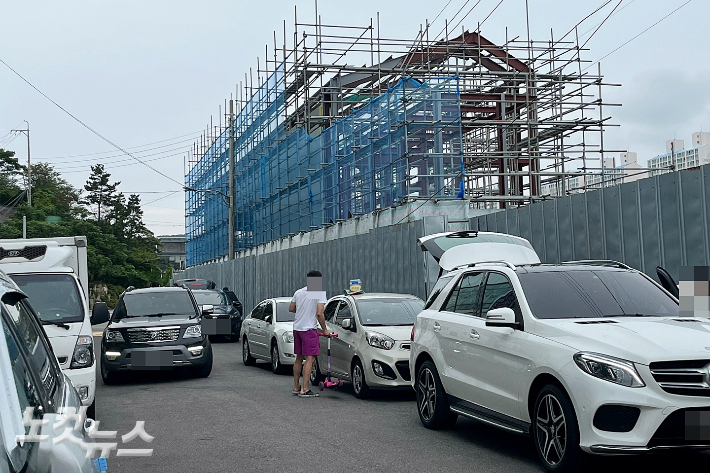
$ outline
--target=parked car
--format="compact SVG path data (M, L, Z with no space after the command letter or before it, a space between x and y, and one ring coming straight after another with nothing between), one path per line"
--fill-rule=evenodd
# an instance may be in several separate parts
M216 290L205 290L201 289L192 291L194 298L199 306L210 305L214 308L211 313L208 313L203 316L202 325L203 332L210 337L217 336L225 336L230 341L235 342L239 340L242 323L241 305L231 301L228 296L224 291Z
M173 285L177 287L184 287L188 289L194 290L199 289L206 289L210 290L216 288L216 284L214 281L203 279L187 278L189 279L180 279L174 281Z
M122 293L104 331L101 344L101 373L104 383L109 384L115 382L117 374L122 371L167 370L175 368L190 368L197 377L208 377L211 372L213 359L212 348L207 335L203 334L201 328L201 318L213 308L204 304L201 311L190 291L182 287L163 287L158 288L135 289ZM94 315L94 320L100 320L108 316L105 304L96 303L93 310L105 312L104 316Z
M62 371L53 352L47 336L23 293L5 274L0 272L0 374L0 430L3 440L0 444L0 472L30 472L34 473L69 472L89 473L96 471L92 462L81 447L67 438L55 445L54 441L66 434L64 427L54 429L60 412L77 412L82 405L80 397L69 378ZM46 440L17 442L16 437L30 434L30 429L22 420L27 408L31 408L31 421L47 421L37 430L37 435L47 435ZM76 441L92 442L87 433L94 424L92 419L86 419L79 429L70 429L68 434L76 437Z
M243 361L246 366L255 364L257 359L270 361L273 373L280 373L284 371L295 362L293 338L293 322L296 315L288 310L292 298L286 297L280 297L262 301L250 312L244 320L241 329Z
M325 308L326 327L332 333L338 334L337 338L331 338L331 372L336 378L352 382L354 393L359 398L366 398L370 393L370 389L381 389L410 387L409 352L411 343L410 338L411 330L417 315L423 308L424 302L416 296L388 293L357 294L336 296L329 300ZM311 383L315 386L323 379L327 368L327 340L322 337L320 354L316 359L311 376Z
M485 251L486 243L474 243L469 253L463 245L454 247L456 255L441 254L439 260L445 273L438 281L412 332L411 371L421 423L431 429L451 427L459 414L509 431L531 436L541 462L548 471L574 471L586 452L594 454L628 454L680 448L710 448L707 420L710 415L710 358L708 344L709 318L679 318L679 301L647 275L616 262L578 262L554 265L528 264L531 254L511 250L512 261L474 260L492 254L495 260L505 256L502 246L495 251Z

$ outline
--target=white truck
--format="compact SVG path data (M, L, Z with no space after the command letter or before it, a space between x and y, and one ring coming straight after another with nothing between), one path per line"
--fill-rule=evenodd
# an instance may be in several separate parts
M11 277L28 297L31 305L41 320L61 368L75 386L83 405L88 406L87 417L95 419L96 363L88 299L87 240L85 236L25 239L0 239L0 268Z

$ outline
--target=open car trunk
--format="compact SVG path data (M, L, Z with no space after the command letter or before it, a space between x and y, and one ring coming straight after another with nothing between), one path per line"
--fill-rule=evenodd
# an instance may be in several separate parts
M500 233L471 231L459 231L434 234L420 238L417 242L423 251L429 252L439 265L441 269L440 273L444 271L449 271L457 267L484 262L503 261L516 265L535 264L541 263L539 257L529 242L523 238Z

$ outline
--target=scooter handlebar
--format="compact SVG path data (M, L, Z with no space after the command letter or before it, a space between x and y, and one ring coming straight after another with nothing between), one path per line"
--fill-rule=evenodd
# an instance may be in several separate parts
M333 337L337 338L338 336L338 334L336 333L329 333L331 334L327 336L321 332L319 332L319 336L326 337Z

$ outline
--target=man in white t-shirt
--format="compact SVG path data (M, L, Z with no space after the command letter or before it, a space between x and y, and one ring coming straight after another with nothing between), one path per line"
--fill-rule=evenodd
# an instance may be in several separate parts
M296 291L289 306L289 312L296 312L293 328L295 361L293 370L294 376L294 387L292 394L302 397L318 397L318 394L309 389L309 381L315 357L320 354L320 343L317 328L320 323L324 337L331 335L325 326L324 308L327 301L325 291L322 291L322 274L318 271L312 270L307 273L307 286ZM303 382L299 384L302 373Z

